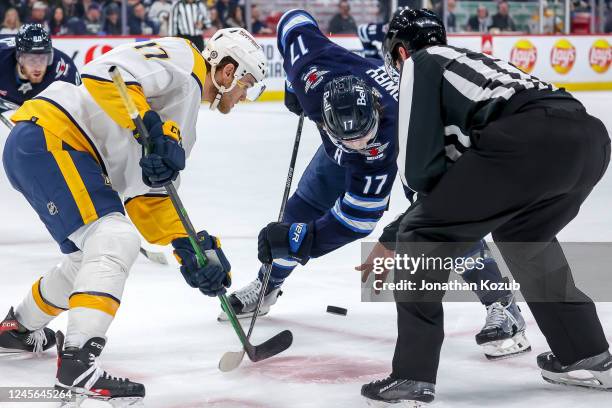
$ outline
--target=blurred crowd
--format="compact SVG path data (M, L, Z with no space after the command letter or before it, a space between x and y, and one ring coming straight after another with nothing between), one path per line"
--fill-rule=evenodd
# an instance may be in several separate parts
M30 22L43 24L54 35L119 35L124 33L122 11L126 12L125 35L183 35L185 22L194 26L196 31L190 30L190 36L211 36L217 29L229 27L247 27L246 16L250 14L253 34L274 34L276 24L283 10L270 12L269 4L276 0L259 0L250 2L249 13L245 9L245 0L126 0L124 5L120 0L0 0L0 34L15 34L22 23ZM426 5L445 17L448 32L518 32L547 33L564 32L563 2L553 0L546 2L541 23L539 8L531 8L530 15L525 16L524 2L500 0L468 1L447 0L446 11L442 0L427 0ZM338 0L331 3L337 8L327 24L327 32L335 34L356 34L358 25L367 21L356 22L350 7L358 3L350 0ZM571 32L587 32L592 11L588 0L571 0ZM606 1L603 25L605 32L612 32L612 14L609 0L597 0ZM423 0L398 0L398 4L414 7L422 7ZM389 1L379 0L381 10L388 6ZM519 17L513 9L521 9L520 24L516 21ZM261 11L263 3L267 5L267 14ZM388 9L385 13L381 11L376 19L380 20L380 15L389 15Z
M39 23L48 28L52 35L119 35L123 33L122 20L122 0L0 0L0 34L15 34L22 23ZM194 24L200 24L202 33L206 36L211 35L219 28L236 27L246 27L244 4L238 0L127 0L125 7L127 15L127 35L176 35L172 30L172 18L173 8L179 3L199 5L206 11L202 21L195 21ZM257 4L251 4L252 25L254 34L272 34L274 30L269 28L269 23L263 20Z

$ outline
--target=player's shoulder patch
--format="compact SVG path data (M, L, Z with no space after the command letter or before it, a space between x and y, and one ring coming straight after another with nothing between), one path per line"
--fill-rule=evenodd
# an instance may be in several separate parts
M70 70L70 64L69 64L65 61L63 57L60 57L58 61L56 62L55 67L55 78L56 80L67 76Z
M304 84L304 93L307 94L310 90L314 90L323 82L325 75L329 73L329 70L323 70L316 66L312 66L307 68L302 76L302 80Z

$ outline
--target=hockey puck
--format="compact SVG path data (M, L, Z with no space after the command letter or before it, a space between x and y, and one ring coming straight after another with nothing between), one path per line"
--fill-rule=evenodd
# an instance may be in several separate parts
M346 316L347 314L347 309L340 307L328 305L326 311L329 313L333 314Z

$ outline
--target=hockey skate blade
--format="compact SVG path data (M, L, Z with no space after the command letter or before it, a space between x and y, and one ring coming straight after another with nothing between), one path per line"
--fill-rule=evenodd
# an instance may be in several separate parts
M240 320L246 319L250 319L253 315L255 313L251 312L247 312L247 313L236 314L236 317ZM217 320L219 322L225 322L229 321L225 312L222 312L218 315ZM264 310L263 307L261 308L258 317L260 317L264 316L268 314L269 308Z
M245 354L244 350L236 352L226 352L222 357L219 362L218 367L221 372L228 372L233 370L237 368L241 363L243 359Z
M511 338L501 340L493 341L487 343L481 344L486 358L489 360L497 360L511 358L527 352L531 351L531 346L524 333L525 332L519 332Z
M424 402L412 400L408 400L388 402L376 400L365 398L367 405L371 407L382 408L415 408L424 407L430 404Z
M288 330L284 330L266 341L256 346L248 345L246 348L246 353L251 361L256 362L264 360L280 353L287 349L291 346L293 339L292 333Z
M541 374L544 380L552 384L587 388L602 391L612 392L612 374L610 370L596 374L593 372L585 370L577 370L572 372L572 378L567 377L568 373L555 373L547 371L542 371Z

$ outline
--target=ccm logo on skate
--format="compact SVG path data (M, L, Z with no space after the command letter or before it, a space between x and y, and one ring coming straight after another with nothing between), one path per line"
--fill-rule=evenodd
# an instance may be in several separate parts
M91 344L92 346L100 349L101 351L103 348L104 347L100 344L95 342L91 342Z

